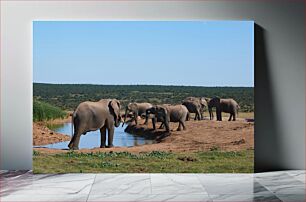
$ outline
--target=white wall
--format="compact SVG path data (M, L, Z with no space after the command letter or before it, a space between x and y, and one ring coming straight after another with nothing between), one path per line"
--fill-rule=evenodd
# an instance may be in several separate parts
M255 163L257 171L284 169L305 169L305 58L304 4L302 0L289 1L239 1L233 0L217 1L119 1L76 1L60 2L44 1L40 2L28 1L1 1L1 126L1 169L32 169L32 163L32 28L32 20L159 20L223 20L227 19L248 20L253 20L259 25L256 29L255 96L256 117L255 136Z

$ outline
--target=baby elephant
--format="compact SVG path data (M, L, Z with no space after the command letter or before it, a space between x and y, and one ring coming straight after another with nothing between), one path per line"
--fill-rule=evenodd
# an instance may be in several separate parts
M179 122L179 127L178 125L177 131L181 131L183 126L183 130L186 130L185 123L186 120L189 115L188 109L183 105L167 105L169 106L161 105L157 105L156 108L156 114L157 118L161 119L162 122L165 126L166 127L166 131L169 132L170 131L169 124L171 122Z

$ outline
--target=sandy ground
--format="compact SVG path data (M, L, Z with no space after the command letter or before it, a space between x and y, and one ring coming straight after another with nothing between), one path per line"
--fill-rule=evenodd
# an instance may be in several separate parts
M222 151L236 151L250 149L254 149L254 122L248 122L242 118L234 122L233 121L229 122L225 120L221 122L217 121L204 120L198 121L191 120L186 122L186 126L187 130L183 131L176 131L179 123L171 123L170 126L171 131L170 134L166 133L164 128L153 132L151 123L147 126L141 124L134 128L133 129L144 134L148 137L149 135L153 139L155 139L157 143L149 145L145 145L130 147L99 148L77 150L80 152L96 152L125 151L133 153L156 151L164 151L187 152L219 150ZM41 148L35 148L36 151L51 153L68 152L68 150L64 150ZM156 126L159 127L159 122Z
M56 124L65 123L71 121L71 117L68 117L64 119L57 119L52 121L42 122L37 122L33 123L33 145L35 146L39 145L43 145L60 142L64 141L68 141L71 139L70 136L58 133L55 132L49 129L46 125L52 123L52 124Z

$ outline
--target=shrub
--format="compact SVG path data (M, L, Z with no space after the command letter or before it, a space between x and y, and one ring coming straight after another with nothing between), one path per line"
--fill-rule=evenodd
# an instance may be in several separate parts
M57 107L51 105L47 103L35 100L33 102L33 121L41 121L50 120L58 118L63 118L67 115L66 114L64 111Z

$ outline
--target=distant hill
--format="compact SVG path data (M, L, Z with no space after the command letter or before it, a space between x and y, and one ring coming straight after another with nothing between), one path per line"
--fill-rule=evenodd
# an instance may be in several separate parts
M34 100L42 101L66 110L74 110L79 103L85 101L96 101L105 98L115 98L120 100L123 106L133 101L140 102L150 102L154 104L167 103L173 104L180 103L185 98L189 96L202 97L211 97L218 96L222 98L232 98L236 100L241 107L241 111L250 112L254 111L254 87L208 87L186 86L173 86L151 85L102 85L80 84L55 84L33 83L33 94Z

